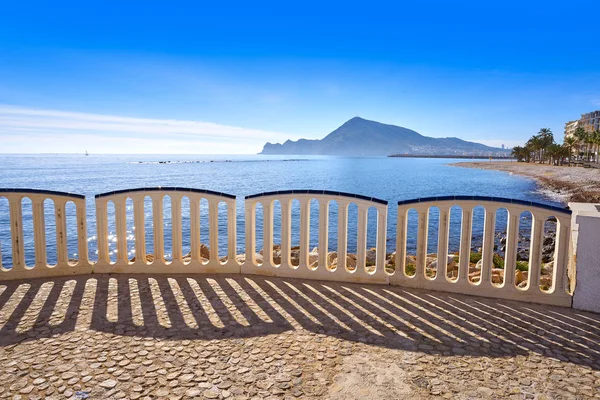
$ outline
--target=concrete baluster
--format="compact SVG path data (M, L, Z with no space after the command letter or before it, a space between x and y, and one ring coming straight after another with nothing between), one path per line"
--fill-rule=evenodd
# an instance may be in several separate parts
M228 250L228 261L231 260L231 262L237 264L236 258L237 256L237 235L236 228L237 230L236 217L236 204L235 200L231 200L227 202L227 228Z
M251 200L245 199L245 245L246 263L250 262L253 265L257 265L255 253L256 243L256 202Z
M67 266L69 257L68 258L67 236L66 215L65 217L66 204L66 200L55 200L55 216L56 232L57 254L57 266ZM81 260L81 253L80 258Z
M263 247L263 265L274 266L273 259L273 200L268 200L263 203L263 230L264 234Z
M377 228L376 261L376 270L385 271L386 255L386 250L387 228L387 205L386 208L377 210Z
M117 261L129 263L128 255L127 240L126 210L126 198L123 197L113 200L115 207L116 235L117 233Z
M543 242L545 218L538 213L534 212L532 214L533 217L531 239L529 255L529 268L528 277L529 283L527 289L528 292L535 293L540 291L539 282L540 282L541 266L541 260L542 256L541 251ZM508 266L512 266L512 276L515 274L514 269L516 266L516 253L514 262L511 262ZM508 268L507 270L507 262L505 262L505 269L507 275L511 272ZM507 278L505 287L510 283Z
M45 229L44 206L44 198L36 198L32 201L34 233L35 253L35 267L42 268L47 266L47 255L46 246Z
M337 268L341 270L346 269L347 245L348 221L348 210L349 202L342 200L338 200L338 240L337 263Z
M134 215L135 237L135 258L138 263L146 264L146 254L145 231L145 223L144 216L145 212L144 201L144 196L139 196L134 199Z
M201 250L200 227L200 199L195 196L190 197L190 243L191 261L201 261Z
M210 198L209 203L209 225L210 229L209 233L210 255L210 261L215 262L219 262L219 254L218 227L219 229L218 211L219 201Z
M366 256L367 236L368 214L368 207L359 204L358 209L358 218L357 253L357 258L356 267L357 271L366 271Z
M309 250L310 242L310 198L304 198L304 197L300 199L300 239L299 262L299 268L308 268L309 261L308 263L310 248Z
M329 220L329 201L324 200L319 202L319 245L318 243L319 259L318 264L320 269L325 269L329 266L327 265L328 255L328 242Z
M480 281L480 286L486 287L491 284L491 271L494 266L493 264L494 246L495 218L496 212L490 205L485 210L484 227L482 253L482 265Z
M418 280L425 280L427 249L428 225L428 219L429 215L428 210L428 206L424 208L420 208L417 210L418 214L418 225L417 240L416 263L416 273L415 278Z
M164 223L163 194L154 194L152 197L153 221L154 243L154 265L159 264L165 264L164 245Z
M291 261L291 208L290 206L291 202L288 198L284 200L280 200L281 210L281 266L284 266L288 268L293 268Z
M108 265L111 263L109 254L108 249L108 228L107 205L107 200L103 198L98 198L100 199L96 199L96 215L97 235L98 257L98 263Z
M504 264L505 265L504 272L504 282L502 287L508 290L514 289L514 277L516 266L518 248L519 236L520 210L508 209L508 213L506 245Z
M460 241L459 263L458 282L462 284L468 283L468 279L470 262L471 244L472 222L473 206L462 206L461 232Z
M449 213L450 211L449 206L439 206L439 213L438 236L437 261L437 269L436 274L433 280L438 281L446 282L447 270L449 227Z
M397 217L397 225L396 246L395 275L400 274L399 277L402 278L407 278L405 270L406 264L406 245L407 223L407 215L408 209L404 207L399 207Z
M88 239L86 207L85 199L81 199L75 203L76 209L77 228L78 242L78 265L85 265L89 264L88 243Z
M172 240L172 260L175 261L183 262L182 247L182 214L181 210L182 196L178 194L171 194L171 226L172 230L171 234Z

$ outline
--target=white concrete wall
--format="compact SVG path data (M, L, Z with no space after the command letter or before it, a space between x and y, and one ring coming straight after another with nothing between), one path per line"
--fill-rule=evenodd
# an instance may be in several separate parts
M574 284L573 299L573 308L589 311L600 312L600 247L599 243L600 235L600 211L594 204L582 203L570 203L569 205L573 211L574 228L573 229L573 260L575 267L571 273L571 278Z

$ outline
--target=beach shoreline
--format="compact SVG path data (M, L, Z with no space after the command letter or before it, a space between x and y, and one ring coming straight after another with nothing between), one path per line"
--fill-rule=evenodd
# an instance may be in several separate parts
M475 162L461 162L449 164L449 165L458 167L500 171L527 177L534 179L539 185L542 190L550 193L560 199L563 203L574 202L600 203L600 169L563 166L556 166L545 164L540 164L517 162Z

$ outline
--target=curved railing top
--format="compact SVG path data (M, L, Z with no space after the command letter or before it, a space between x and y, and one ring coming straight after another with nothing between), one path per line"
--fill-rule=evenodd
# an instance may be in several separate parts
M231 194L203 189L188 188L180 187L162 187L153 187L139 188L119 190L108 192L103 193L95 195L95 198L100 198L115 195L131 193L148 192L164 191L165 192L171 191L186 192L202 194L225 197L231 199L236 199L236 196Z
M34 189L20 188L0 188L0 196L2 196L2 193L27 194L35 194L51 196L56 196L67 197L77 199L85 199L85 196L80 194L66 192L45 190Z
M534 202L522 200L497 197L477 196L466 196L445 196L421 198L398 201L398 206L405 205L409 205L423 203L431 203L445 201L471 201L494 202L539 208L561 213L567 215L571 215L571 210L555 206Z
M326 190L283 190L279 191L264 192L247 196L244 198L249 199L279 195L307 194L310 195L323 195L336 196L347 197L352 199L356 199L374 202L384 205L388 205L388 201L372 197L362 195L343 192L332 191Z

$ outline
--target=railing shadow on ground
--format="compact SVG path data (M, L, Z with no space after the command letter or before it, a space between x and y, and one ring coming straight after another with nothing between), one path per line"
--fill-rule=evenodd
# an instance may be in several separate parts
M88 329L118 335L176 340L231 339L270 335L298 329L388 348L448 356L457 355L499 357L526 355L531 352L600 370L600 315L565 308L388 286L325 282L237 275L93 275L68 278L41 279L0 283L0 346L5 347L27 341L50 337L77 329Z

